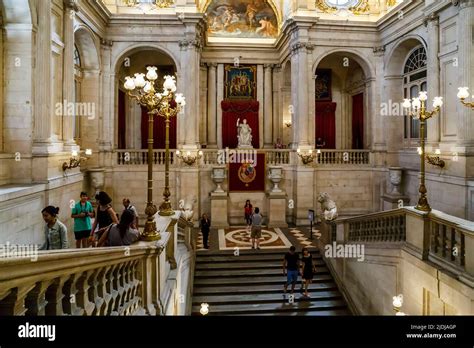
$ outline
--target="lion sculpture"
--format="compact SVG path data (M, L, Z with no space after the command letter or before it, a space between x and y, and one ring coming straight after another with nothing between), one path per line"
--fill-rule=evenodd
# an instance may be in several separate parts
M320 193L317 199L321 206L322 216L326 222L330 222L335 220L338 216L337 207L335 203L330 197L327 193Z

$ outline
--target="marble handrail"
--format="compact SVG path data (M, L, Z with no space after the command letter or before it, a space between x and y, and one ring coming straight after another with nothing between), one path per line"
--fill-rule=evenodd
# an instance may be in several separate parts
M315 162L319 165L370 165L370 150L333 150L323 149L317 154Z
M162 292L172 269L177 266L173 264L174 242L173 238L178 233L172 222L176 223L176 218L166 222L160 221L157 225L161 232L161 240L154 242L139 242L130 246L80 249L69 249L37 252L36 258L0 258L0 315L55 315L163 315L163 307L162 298L166 297Z

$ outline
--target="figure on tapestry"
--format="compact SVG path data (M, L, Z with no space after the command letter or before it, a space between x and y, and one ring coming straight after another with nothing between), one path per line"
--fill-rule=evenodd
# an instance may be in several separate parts
M278 20L274 11L267 0L213 0L206 10L208 27L207 30L208 36L215 37L232 37L255 38L276 38L278 35Z

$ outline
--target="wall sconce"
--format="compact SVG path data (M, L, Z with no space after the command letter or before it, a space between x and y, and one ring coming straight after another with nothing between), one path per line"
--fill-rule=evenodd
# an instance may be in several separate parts
M184 154L182 154L178 149L176 152L176 157L180 159L185 163L190 166L194 164L197 161L202 158L203 154L203 152L202 151L198 151L196 155L192 155L190 151L188 151Z
M201 304L200 313L203 315L207 315L209 312L209 304L205 303L203 303Z
M292 121L290 120L286 121L285 120L284 124L287 128L291 128L292 126Z
M69 159L69 163L65 162L63 163L62 167L63 171L70 169L76 168L81 166L81 161L87 161L88 159L92 154L92 150L90 149L86 149L85 152L86 157L80 157L78 151L74 150L71 152L71 156L73 156Z
M468 91L470 89L467 87L459 87L458 89L459 91L457 95L458 98L460 99L461 103L467 107L473 108L474 110L474 102L465 102L465 99L469 97L470 95Z
M298 156L300 157L303 163L304 164L306 165L312 162L316 156L311 149L306 153L302 153L300 148L298 148L297 151Z
M441 152L440 149L436 149L434 153L438 156L431 156L427 155L426 158L428 163L432 165L437 166L441 168L444 168L446 164L444 160L440 159L439 154L440 156Z
M393 299L392 303L393 305L393 309L395 312L397 316L405 316L406 314L400 311L403 304L403 295L401 294L397 295L399 296L394 296Z

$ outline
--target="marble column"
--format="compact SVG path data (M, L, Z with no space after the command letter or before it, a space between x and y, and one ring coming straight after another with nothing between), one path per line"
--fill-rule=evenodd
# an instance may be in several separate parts
M291 53L291 96L290 98L291 102L288 108L292 123L292 133L291 146L294 150L298 147L299 139L299 135L300 121L298 117L298 93L298 83L299 85L298 76L299 65L298 62L298 55L296 54L296 50L293 49Z
M263 113L264 121L263 119L264 127L263 131L264 133L264 148L273 148L273 95L272 90L273 86L272 81L272 76L273 64L265 64L264 67L264 115Z
M259 103L259 114L258 112L259 118L259 142L258 147L263 149L264 141L264 104L265 100L264 89L264 72L263 65L257 65L257 99ZM254 130L251 131L254 132Z
M474 95L474 45L472 36L474 19L474 0L462 0L460 4L459 16L457 21L458 25L458 72L459 86L453 86L453 88L462 87L469 87L472 95ZM474 152L474 113L473 109L462 105L458 102L458 140L457 144L461 152ZM474 98L468 98L470 102Z
M430 101L436 96L440 96L440 62L438 57L440 45L439 30L439 16L432 15L426 18L427 24L428 39L427 48L427 80L428 96ZM427 122L427 145L434 147L437 147L440 140L440 119L443 115L436 115Z
M307 43L297 43L292 46L292 68L296 66L298 67L297 72L293 73L295 77L292 76L292 97L293 95L292 101L293 107L296 111L295 118L296 122L295 133L296 137L293 141L297 142L298 146L303 148L305 147L309 148L311 144L309 137L309 129L310 125L309 118L309 86L308 79L310 75L308 63L308 52L314 50L314 45Z
M217 73L217 95L216 112L217 134L217 147L221 150L223 146L222 129L222 110L221 103L224 98L224 64L218 64Z
M114 116L116 112L115 107L115 97L118 92L118 82L115 80L116 76L111 63L112 50L113 42L108 40L101 40L101 60L103 63L102 86L101 86L104 91L102 95L102 118L99 118L99 153L99 166L106 166L111 165L111 152L113 149L114 141L115 137Z
M374 53L374 57L373 61L375 69L375 76L366 76L367 80L368 98L368 114L373 118L369 121L372 126L371 128L372 150L380 152L386 151L386 139L384 119L381 115L380 111L381 99L384 90L383 69L384 66L383 61L385 51L384 49ZM378 165L383 165L381 157L380 160L376 159Z
M51 42L51 20L52 16L51 9L51 1L39 1L37 4L38 24L36 44L36 67L34 75L36 81L41 81L41 88L36 89L35 98L35 104L33 144L32 150L33 154L44 154L52 151L52 138L51 140L52 125L51 120L53 112L51 104L52 100L51 96L52 92L52 73L51 69L52 65Z
M208 96L207 101L208 105L207 124L207 139L208 147L213 148L217 148L217 130L216 126L217 104L217 82L216 78L217 72L217 63L208 63L208 92L207 90Z
M75 85L74 68L74 51L75 47L74 32L74 17L78 9L77 5L74 1L64 0L64 31L63 70L63 98L67 103L72 102L79 102L75 100ZM63 115L62 120L63 131L64 149L66 151L70 151L77 147L74 140L74 125L75 119L70 115ZM82 117L79 115L75 115L75 117Z
M184 110L184 118L180 117L180 121L186 123L185 131L184 148L196 148L199 142L199 80L200 74L199 55L199 51L201 43L199 39L195 38L196 39L186 39L179 42L182 51L183 73L183 79L184 83L182 86L184 95L186 99L186 106Z
M273 71L273 79L272 83L273 93L273 109L272 107L273 115L273 136L272 143L275 143L277 138L279 138L283 141L282 125L283 125L282 113L279 110L280 103L279 102L282 98L280 90L281 65L276 65Z

